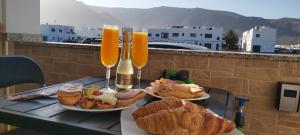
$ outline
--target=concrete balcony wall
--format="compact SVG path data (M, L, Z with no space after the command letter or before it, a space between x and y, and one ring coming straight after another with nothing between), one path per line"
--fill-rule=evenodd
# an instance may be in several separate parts
M191 77L198 85L225 89L231 91L236 95L247 96L251 100L246 109L247 113L247 122L245 130L247 135L296 135L300 134L300 113L294 113L278 112L273 106L276 90L276 85L278 81L287 81L300 83L300 56L295 55L293 56L284 55L262 54L236 53L228 52L206 52L188 51L168 50L150 49L148 63L143 69L142 76L143 79L158 79L163 69L178 70L183 69L187 70L191 73ZM105 67L101 65L99 57L99 47L95 46L68 44L35 43L27 42L9 42L9 46L13 45L13 54L29 56L36 60L42 68L48 84L58 83L81 78L87 76L105 76ZM115 67L112 70L112 77L115 73Z

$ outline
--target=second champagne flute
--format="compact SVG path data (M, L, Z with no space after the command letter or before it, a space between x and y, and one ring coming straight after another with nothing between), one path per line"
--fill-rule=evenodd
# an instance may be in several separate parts
M148 57L148 33L143 31L141 32L135 32L133 33L132 50L132 62L135 67L137 67L138 71L137 74L138 84L138 88L140 88L141 72L142 67L144 67L146 65Z
M101 53L101 61L103 65L107 68L106 75L107 83L106 81L106 86L105 90L111 90L109 87L110 72L110 68L114 66L117 62L118 61L119 49L119 28L116 26L114 26L104 25L102 34Z

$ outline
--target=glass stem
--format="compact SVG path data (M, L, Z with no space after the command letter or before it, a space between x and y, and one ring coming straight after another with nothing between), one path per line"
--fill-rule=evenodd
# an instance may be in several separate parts
M141 73L141 68L139 68L138 71L137 75L138 83L138 89L142 88L140 87Z
M109 89L109 85L110 73L110 68L107 68L106 75L106 82L107 80L106 85L106 89L108 90Z

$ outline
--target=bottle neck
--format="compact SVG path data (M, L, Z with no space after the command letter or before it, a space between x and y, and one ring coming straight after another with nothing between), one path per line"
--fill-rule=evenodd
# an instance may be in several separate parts
M131 32L129 31L125 31L127 30L123 31L122 36L123 34L123 42L122 46L121 59L130 59L130 50L131 44L130 46L131 42Z

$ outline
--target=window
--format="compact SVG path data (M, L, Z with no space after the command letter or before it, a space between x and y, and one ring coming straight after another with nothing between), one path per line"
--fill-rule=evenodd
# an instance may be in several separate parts
M211 43L205 43L204 46L210 49L211 49Z
M217 37L217 40L220 40L220 37Z
M55 41L55 37L52 37L52 40Z
M169 37L169 33L163 32L161 34L161 38L163 38L168 39Z
M205 38L212 38L212 34L205 34Z
M259 38L260 36L260 34L256 34L256 37Z
M196 37L197 36L196 33L192 33L191 32L190 37Z
M182 33L182 37L183 36L186 34Z
M160 37L160 34L156 34L155 33L156 37Z
M55 32L55 28L51 28L51 32Z
M59 29L59 32L62 33L62 29Z
M43 36L43 41L48 41L48 37L47 36Z
M201 36L203 36L202 32L200 35Z
M261 46L259 45L253 45L252 51L255 52L260 52L261 50Z
M179 37L179 33L172 33L172 37Z
M152 33L148 33L148 37L152 37Z

